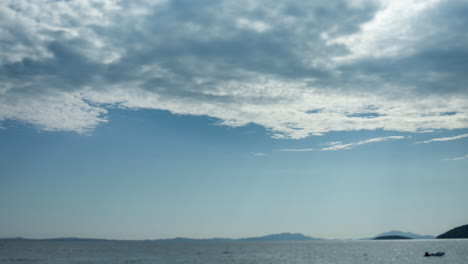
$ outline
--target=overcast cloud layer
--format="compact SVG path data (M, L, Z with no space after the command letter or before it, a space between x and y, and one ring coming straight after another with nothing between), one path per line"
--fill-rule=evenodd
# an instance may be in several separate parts
M219 118L222 125L239 126L252 122L266 127L274 138L302 138L331 131L370 130L378 129L409 132L424 132L442 129L468 128L468 32L468 0L382 1L282 1L244 0L228 1L200 0L151 1L87 0L54 1L50 0L3 0L0 6L0 122L15 120L31 124L42 130L86 132L109 120L107 110L114 107L134 109L164 109L177 114L206 115Z

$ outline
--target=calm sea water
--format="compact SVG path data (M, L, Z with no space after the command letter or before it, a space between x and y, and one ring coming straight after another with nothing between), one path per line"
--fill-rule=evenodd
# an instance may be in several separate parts
M318 263L322 264L335 263L351 264L356 263L443 263L464 264L468 263L468 240L414 240L410 241L331 241L309 242L60 242L18 241L0 242L0 264L13 263L57 264L76 263L115 264L119 263L162 264L188 263L199 264L218 264L222 263L241 264L255 263L276 264L293 263L297 264L310 263ZM442 257L423 258L424 251L433 252L438 251L445 251L446 255Z

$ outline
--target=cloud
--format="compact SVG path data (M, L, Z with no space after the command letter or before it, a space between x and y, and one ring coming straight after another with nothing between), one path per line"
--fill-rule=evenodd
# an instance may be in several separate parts
M324 148L320 150L326 151L331 150L335 150L348 149L352 148L356 146L362 145L370 143L381 142L381 141L394 140L403 139L406 137L402 136L390 136L386 137L382 137L374 138L357 142L353 143L343 144L335 144L330 147Z
M444 1L319 1L307 2L295 0L273 2L264 0L217 1L205 0L195 2L184 0L159 1L139 0L132 1L100 0L79 1L15 0L0 7L0 121L17 120L47 131L71 131L87 133L104 122L112 121L106 111L111 108L168 110L175 114L204 115L218 118L221 125L238 126L253 123L266 127L274 138L303 138L313 135L322 135L331 131L382 130L419 133L437 130L468 128L468 78L464 72L468 65L468 40L464 34L467 17L468 3L462 0Z
M308 149L281 149L278 151L291 152L306 152L313 151L322 150L320 149L306 148Z
M267 154L260 152L251 152L252 155L257 156L264 156Z
M377 11L373 19L362 24L360 31L353 34L341 36L328 40L332 44L344 44L352 51L344 56L336 58L339 62L347 62L364 58L384 58L400 56L405 56L418 50L419 43L422 39L429 38L436 28L431 22L429 31L419 31L423 26L419 20L428 20L427 13L430 13L433 8L440 8L438 4L439 0L415 1L382 1L383 8Z
M79 94L73 93L62 93L39 95L33 98L29 97L10 97L8 102L0 97L0 111L3 115L0 120L11 119L16 120L35 125L38 129L46 131L74 131L80 133L86 133L90 131L100 124L107 121L105 117L107 110L103 108L92 106L85 102Z
M432 142L447 141L455 140L468 137L468 134L464 134L460 135L451 137L435 138L430 140L419 142L416 143L428 143Z
M447 158L442 160L453 160L451 161L461 160L468 159L468 155L465 155L465 156L453 158Z
M406 138L403 136L389 136L387 137L383 137L373 138L361 141L344 144L340 142L330 142L328 143L329 147L314 149L308 148L310 149L282 149L278 151L293 152L297 152L318 151L334 151L339 150L350 149L355 147L361 145L378 142L390 140L397 140Z

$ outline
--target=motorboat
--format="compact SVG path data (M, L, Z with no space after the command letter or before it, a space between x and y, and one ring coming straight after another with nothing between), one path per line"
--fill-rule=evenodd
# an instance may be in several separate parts
M430 253L426 252L424 256L426 257L430 257L434 256L436 257L440 257L445 255L445 252L444 252L438 251L440 252Z

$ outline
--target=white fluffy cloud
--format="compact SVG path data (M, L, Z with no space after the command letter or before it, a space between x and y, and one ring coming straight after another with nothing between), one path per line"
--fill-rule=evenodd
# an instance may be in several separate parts
M343 62L351 61L362 58L374 58L404 56L417 52L420 48L421 42L437 33L434 25L429 24L428 30L420 30L425 27L420 23L431 18L427 16L428 11L440 4L441 0L415 0L411 1L399 0L381 1L382 9L378 11L373 19L361 25L359 31L353 34L342 36L329 40L330 45L338 43L346 45L352 52L345 56L336 58L338 61Z
M108 121L103 117L108 111L101 107L92 106L85 102L79 94L71 93L61 93L48 94L40 95L36 97L31 97L27 96L14 98L9 98L9 102L0 97L0 111L2 120L10 119L30 123L36 125L39 129L47 131L74 131L80 133L84 133L88 132L100 123Z
M442 129L468 128L468 95L466 89L468 81L463 72L468 56L468 38L462 34L460 23L466 20L461 8L468 8L467 1L347 1L306 3L302 1L215 1L205 0L195 3L183 0L163 1L73 0L69 1L35 0L14 0L0 6L0 120L17 120L34 125L42 130L87 132L109 119L106 115L108 107L159 109L168 110L176 114L205 115L219 118L222 125L235 126L256 123L268 129L275 138L303 138L332 131L369 130L378 129L409 132L425 132ZM444 37L452 40L447 44Z

